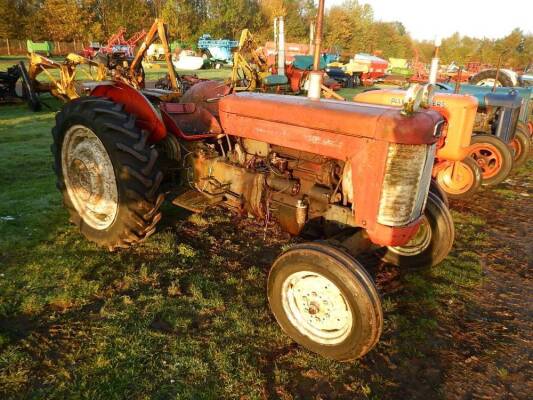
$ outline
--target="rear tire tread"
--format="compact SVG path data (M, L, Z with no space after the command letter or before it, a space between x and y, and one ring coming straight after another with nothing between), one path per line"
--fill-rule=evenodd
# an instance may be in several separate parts
M102 97L92 97L88 96L68 102L56 116L56 126L52 129L53 143L51 150L55 158L54 167L57 178L57 187L62 193L65 206L69 212L71 220L88 239L111 250L130 247L131 245L144 240L155 232L157 224L163 216L159 210L164 200L164 193L158 193L163 176L157 167L158 151L147 144L149 133L135 126L136 118L124 111L124 106ZM72 126L80 123L90 128L103 142L113 163L119 191L119 210L116 220L108 230L92 232L77 212L69 198L64 181L61 162L61 148L65 132Z

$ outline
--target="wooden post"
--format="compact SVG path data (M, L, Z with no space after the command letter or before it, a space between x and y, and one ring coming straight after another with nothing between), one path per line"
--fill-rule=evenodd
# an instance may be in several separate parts
M8 55L11 55L10 48L9 39L6 39L7 47L7 51Z

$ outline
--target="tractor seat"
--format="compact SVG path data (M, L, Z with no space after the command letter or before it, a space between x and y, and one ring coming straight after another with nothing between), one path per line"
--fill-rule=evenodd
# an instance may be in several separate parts
M267 87L284 85L288 84L288 79L286 75L270 75L264 78L263 77L262 83Z

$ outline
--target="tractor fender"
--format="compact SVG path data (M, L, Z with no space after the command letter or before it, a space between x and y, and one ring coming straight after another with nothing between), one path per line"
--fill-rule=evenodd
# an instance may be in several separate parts
M518 86L519 82L518 75L515 71L508 69L501 69L500 71L506 74L510 78L513 83L514 86Z
M114 81L103 82L95 87L91 92L90 96L101 97L105 97L110 99L114 102L124 105L125 112L136 116L136 123L140 128L150 132L149 141L152 143L159 142L167 136L167 129L159 112L145 96L138 90L122 82Z

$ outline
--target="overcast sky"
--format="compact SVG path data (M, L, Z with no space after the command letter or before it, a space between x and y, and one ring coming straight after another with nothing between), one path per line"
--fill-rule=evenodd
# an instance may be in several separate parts
M360 3L367 3L371 5L374 11L375 19L385 21L401 21L414 39L424 39L433 40L436 34L445 37L457 32L467 36L495 38L502 37L510 33L514 28L518 27L526 33L533 33L533 0L378 0L359 0ZM343 3L343 0L326 0L326 6Z

